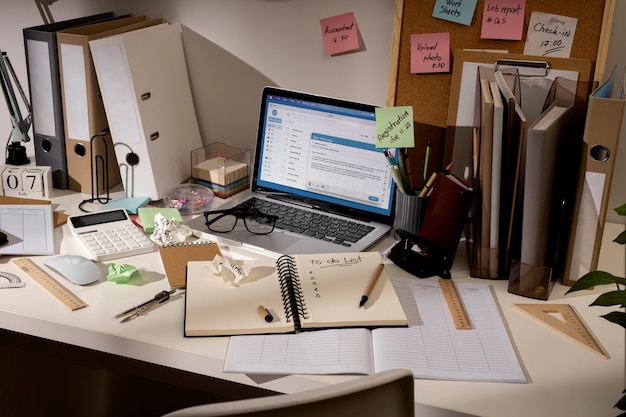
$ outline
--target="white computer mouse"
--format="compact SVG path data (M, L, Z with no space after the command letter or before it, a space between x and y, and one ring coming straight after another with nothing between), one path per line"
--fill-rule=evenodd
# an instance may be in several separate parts
M86 285L99 280L102 275L102 270L91 260L81 255L67 254L65 255L59 255L44 262L44 264L52 269L73 283L80 285Z

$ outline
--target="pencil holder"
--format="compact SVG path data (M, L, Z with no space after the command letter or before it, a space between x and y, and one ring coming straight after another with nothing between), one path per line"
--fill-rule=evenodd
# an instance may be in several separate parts
M419 234L429 200L429 196L424 196L408 195L396 190L396 200L394 226L395 229L403 229L417 236L420 235Z
M542 300L548 300L551 291L556 281L557 275L552 267L531 265L516 261L512 261L510 275L509 279L508 292L519 295Z

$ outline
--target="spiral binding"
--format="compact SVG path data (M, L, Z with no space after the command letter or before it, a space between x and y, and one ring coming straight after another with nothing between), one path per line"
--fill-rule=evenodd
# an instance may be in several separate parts
M191 241L187 242L187 241L169 244L162 246L162 248L179 247L194 246L211 244L215 242L211 241L205 240L194 240L196 241Z
M301 330L301 320L308 318L308 309L302 293L302 288L294 258L288 255L283 255L277 259L277 268L282 298L287 321L293 320L296 331Z

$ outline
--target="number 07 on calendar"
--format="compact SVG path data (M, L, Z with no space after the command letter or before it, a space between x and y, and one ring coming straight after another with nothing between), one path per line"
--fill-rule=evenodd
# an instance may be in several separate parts
M50 187L52 186L51 169L49 166L27 166L21 167L5 166L0 168L2 179L2 187L3 195L10 196L32 198L50 198Z

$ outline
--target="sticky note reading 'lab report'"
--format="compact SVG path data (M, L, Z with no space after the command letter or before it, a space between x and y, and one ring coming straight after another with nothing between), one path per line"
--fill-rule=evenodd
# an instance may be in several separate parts
M325 51L327 55L334 55L359 49L359 39L357 26L355 17L353 12L343 14L323 19L320 19L320 23L322 32Z
M413 110L412 106L400 106L396 107L376 108L375 112L376 116L376 148L399 148L414 147Z
M429 34L412 34L410 38L411 44L411 58L410 73L438 73L450 71L450 33L431 33Z
M485 1L481 30L481 38L486 39L515 40L522 40L525 11L525 0L498 0L494 1Z
M477 0L437 0L433 10L432 17L441 19L469 26L471 23L475 9L477 4Z

